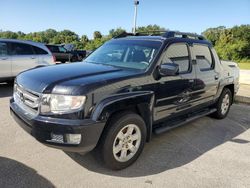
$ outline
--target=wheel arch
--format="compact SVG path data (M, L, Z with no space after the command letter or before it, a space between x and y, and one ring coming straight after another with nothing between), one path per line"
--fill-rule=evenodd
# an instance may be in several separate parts
M235 90L234 86L235 88L234 84L228 84L230 85L225 85L223 89L226 88L230 90L232 95L232 102L233 104L235 94Z
M91 118L96 121L106 121L106 124L104 128L105 129L108 124L110 120L115 114L120 113L124 111L130 111L134 113L136 113L141 116L144 121L146 125L147 130L147 134L146 141L150 141L152 133L153 115L153 114L154 92L136 92L134 93L129 93L122 95L113 96L106 99L105 99L99 103L92 114Z

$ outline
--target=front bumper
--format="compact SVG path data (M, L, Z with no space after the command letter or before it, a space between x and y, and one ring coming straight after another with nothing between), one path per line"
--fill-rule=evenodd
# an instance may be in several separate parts
M21 108L15 103L12 98L10 101L10 112L15 120L23 129L34 137L40 142L48 146L64 150L64 151L84 153L93 150L97 144L100 137L105 124L105 122L97 122L90 119L79 120L63 119L40 116L37 116L32 118ZM50 142L52 133L57 135L74 134L81 134L81 140L80 144L74 145L76 144L60 143Z

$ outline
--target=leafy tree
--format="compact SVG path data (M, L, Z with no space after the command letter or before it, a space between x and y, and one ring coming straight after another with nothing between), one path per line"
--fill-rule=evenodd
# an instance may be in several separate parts
M153 31L162 31L167 30L163 27L161 27L155 24L154 25L142 26L141 26L136 29L136 32L144 32L149 33Z
M110 39L107 37L102 37L104 38L99 38L89 41L85 47L86 50L95 50L96 49L103 44L108 40Z
M93 34L93 38L96 39L101 39L102 37L102 35L100 31L95 31Z
M6 38L17 39L18 38L18 34L14 32L10 31L4 31L0 33L0 38Z
M24 33L20 31L17 32L18 37L16 38L21 39L23 39L25 37L25 33Z
M109 31L109 36L110 38L114 38L114 37L119 35L127 31L123 29L119 27L120 28L112 29Z
M47 39L49 42L47 43L52 43L53 42L53 38L57 35L58 32L56 30L52 29L48 29L44 31L44 34Z
M215 42L215 47L221 59L228 60L240 61L244 59L245 60L249 61L250 59L250 25L244 25L240 26L236 26L232 28L225 29L221 31L218 38Z
M224 26L218 26L220 27L213 28L209 28L202 33L207 39L211 41L214 46L217 40L218 42L221 33L227 28Z
M85 44L89 42L89 40L87 36L88 35L82 35L81 39L80 40L81 42Z

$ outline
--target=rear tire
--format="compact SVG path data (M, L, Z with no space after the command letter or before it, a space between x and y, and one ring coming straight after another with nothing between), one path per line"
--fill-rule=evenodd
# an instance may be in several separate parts
M119 170L125 168L129 166L137 160L143 149L146 139L146 126L144 120L137 114L130 112L125 112L114 115L111 120L108 124L100 140L98 148L100 153L101 153L101 157L107 167L114 170Z
M232 102L232 95L231 91L228 88L224 88L215 106L217 110L217 111L212 114L212 118L213 117L217 119L224 119L227 115L230 109Z

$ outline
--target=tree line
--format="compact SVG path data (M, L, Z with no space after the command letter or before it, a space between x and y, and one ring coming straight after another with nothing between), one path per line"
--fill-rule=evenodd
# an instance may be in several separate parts
M221 59L226 60L231 60L239 62L246 62L250 63L250 25L241 25L239 26L235 26L231 28L226 28L225 26L221 26L214 28L209 28L202 33L207 39L211 41L218 53ZM59 44L70 43L74 44L76 48L80 49L93 50L97 48L105 42L118 35L126 31L125 29L121 28L117 28L115 29L111 29L107 35L103 35L100 31L93 31L93 39L89 39L86 35L79 36L74 32L69 30L57 31L53 29L48 29L44 31L38 32L32 32L26 34L20 31L16 32L8 31L0 31L0 38L8 38L26 40L31 40L33 41L51 44ZM136 32L147 32L159 30L166 30L165 28L157 25L147 25L149 26L138 27Z
M227 28L223 26L221 26L214 28L210 28L206 30L202 33L207 39L211 41L221 59L226 60L233 60L237 62L242 62L242 63L246 62L250 63L250 25L242 25L240 26L235 26L231 28Z

